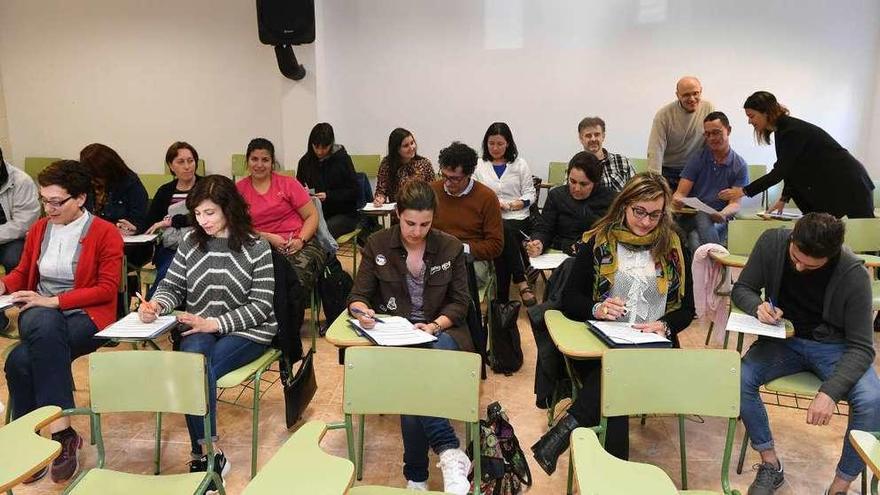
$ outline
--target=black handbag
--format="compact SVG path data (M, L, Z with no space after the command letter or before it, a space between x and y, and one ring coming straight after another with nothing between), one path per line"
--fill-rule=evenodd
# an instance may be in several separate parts
M286 420L288 430L301 419L305 410L310 403L316 392L317 386L313 360L314 351L311 347L300 362L299 369L291 376L288 372L288 376L284 380L284 389Z

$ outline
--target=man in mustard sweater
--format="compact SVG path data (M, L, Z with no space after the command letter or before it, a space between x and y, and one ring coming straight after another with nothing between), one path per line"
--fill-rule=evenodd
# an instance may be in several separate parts
M481 285L485 282L488 271L488 262L496 258L501 254L503 246L503 236L500 204L496 195L491 189L471 178L477 163L477 152L461 142L454 142L449 146L440 151L439 158L441 179L431 184L437 196L438 204L434 216L433 226L457 238L465 244L465 248L476 260L475 269Z

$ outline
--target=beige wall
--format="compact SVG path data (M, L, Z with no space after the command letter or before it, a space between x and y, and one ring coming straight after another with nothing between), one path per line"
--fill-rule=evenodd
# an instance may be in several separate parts
M11 158L11 149L9 140L6 107L2 83L2 76L0 76L0 149L2 149L5 155L9 155ZM2 71L1 67L0 71Z
M260 135L274 141L279 157L289 169L304 149L308 131L316 119L314 66L305 80L294 83L279 73L272 48L259 43L254 2L238 0L154 0L148 3L125 0L40 0L3 0L0 4L0 84L4 90L9 142L14 146L11 158L19 164L26 155L75 157L86 143L102 142L116 148L132 168L140 172L161 172L166 146L178 139L192 143L207 162L209 172L228 173L230 154L243 151L249 139ZM314 62L314 48L298 47L297 52L305 62ZM5 135L0 123L0 144Z

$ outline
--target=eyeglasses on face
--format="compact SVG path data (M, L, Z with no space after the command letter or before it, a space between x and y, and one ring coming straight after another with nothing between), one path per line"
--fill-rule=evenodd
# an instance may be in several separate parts
M437 177L447 182L454 183L460 183L468 177L466 175L458 176L453 176L447 175L443 172L439 172Z
M69 196L62 200L49 200L42 197L39 199L43 206L46 207L59 208L63 206L67 202L73 198L73 196Z
M653 222L659 221L664 215L664 210L658 210L651 212L649 212L643 208L638 206L632 206L631 210L633 214L637 219L642 220L647 217Z

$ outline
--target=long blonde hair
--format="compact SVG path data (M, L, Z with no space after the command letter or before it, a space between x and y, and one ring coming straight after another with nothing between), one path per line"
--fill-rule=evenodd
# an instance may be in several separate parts
M665 258L673 248L673 236L677 235L671 209L672 192L665 178L654 172L642 172L632 177L614 199L605 216L598 220L592 229L586 235L606 240L614 229L628 228L626 224L626 209L638 202L653 201L659 198L663 199L663 213L654 231L657 231L657 237L651 249L651 253L654 259Z

